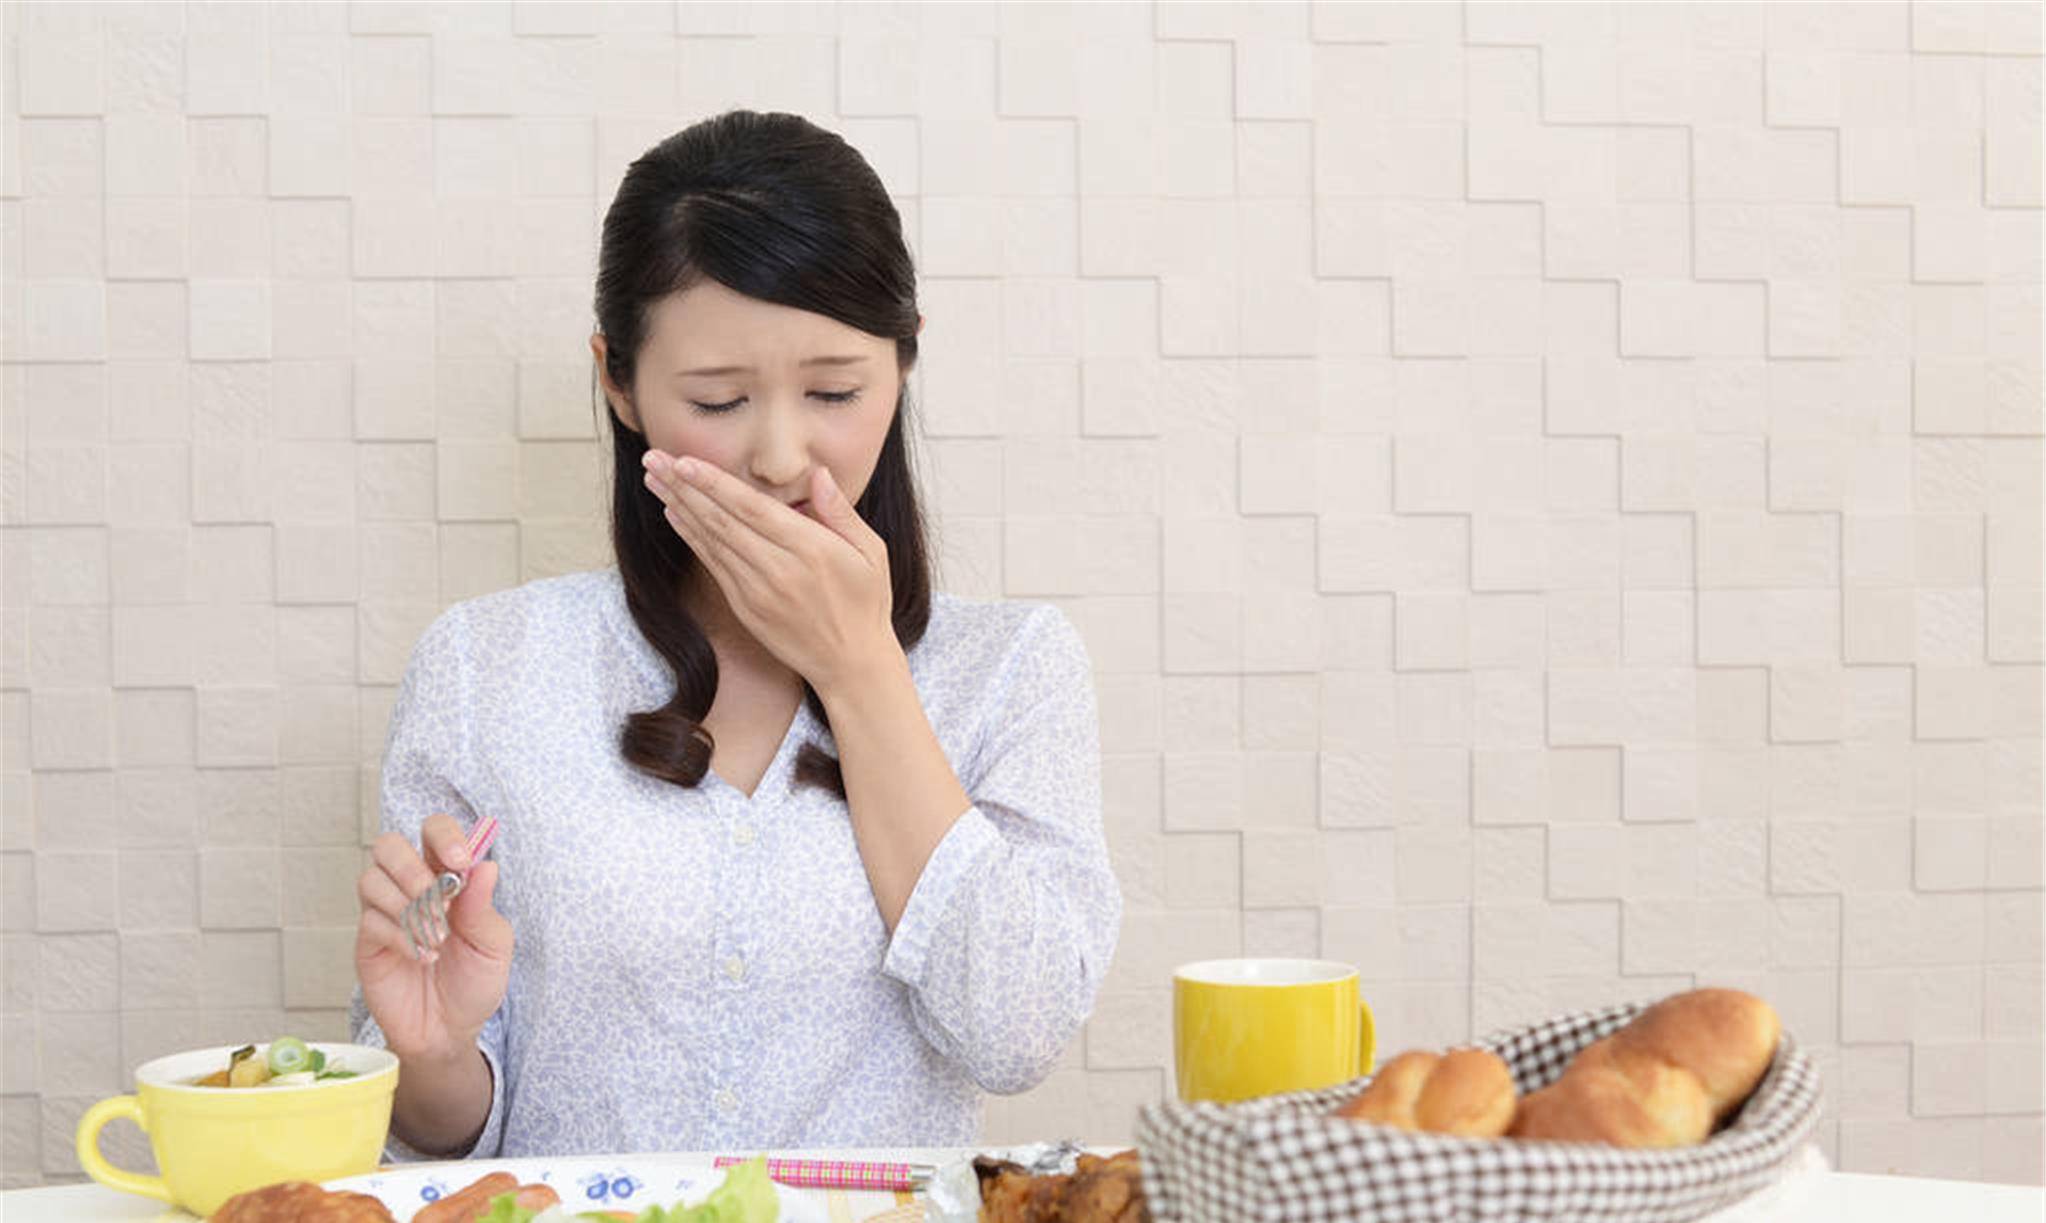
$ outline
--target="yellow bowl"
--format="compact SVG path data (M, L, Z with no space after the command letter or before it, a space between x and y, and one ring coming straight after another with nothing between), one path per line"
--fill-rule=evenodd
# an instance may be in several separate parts
M169 1055L145 1063L135 1071L136 1094L101 1100L83 1115L76 1130L77 1155L87 1174L108 1187L169 1201L204 1218L237 1193L285 1180L323 1181L370 1172L377 1168L387 1135L398 1071L397 1057L382 1049L349 1044L313 1043L331 1066L357 1071L356 1077L293 1085L229 1088L193 1086L191 1081L226 1066L235 1045ZM115 1168L99 1153L99 1130L116 1117L130 1118L148 1134L161 1177Z

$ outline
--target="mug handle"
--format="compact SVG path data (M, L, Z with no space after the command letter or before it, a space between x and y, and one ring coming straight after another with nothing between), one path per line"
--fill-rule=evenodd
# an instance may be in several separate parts
M80 1119L76 1132L76 1153L81 1166L96 1181L111 1188L170 1202L175 1200L162 1177L137 1173L116 1167L105 1159L99 1148L99 1132L112 1120L125 1116L146 1131L147 1127L138 1098L132 1094L102 1100L90 1107Z
M1373 1016L1368 1004L1360 1000L1360 1056L1359 1063L1361 1075L1370 1075L1375 1073L1375 1025Z

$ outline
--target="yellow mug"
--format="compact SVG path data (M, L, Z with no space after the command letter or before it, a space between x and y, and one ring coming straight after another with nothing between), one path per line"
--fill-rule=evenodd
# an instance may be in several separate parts
M323 1181L375 1171L385 1143L398 1072L397 1057L384 1050L360 1045L315 1043L330 1065L357 1071L356 1076L297 1085L232 1088L194 1086L192 1081L227 1065L235 1045L175 1054L149 1061L135 1071L136 1094L103 1099L85 1112L76 1130L77 1155L84 1170L95 1180L112 1188L159 1199L205 1217L237 1193L285 1180ZM130 1118L147 1133L162 1176L142 1174L112 1166L99 1151L99 1132L116 1117Z
M1254 958L1201 961L1184 965L1173 973L1176 1081L1179 1099L1223 1102L1339 1084L1369 1072L1374 1067L1374 1020L1360 996L1357 969L1337 962L1299 959Z

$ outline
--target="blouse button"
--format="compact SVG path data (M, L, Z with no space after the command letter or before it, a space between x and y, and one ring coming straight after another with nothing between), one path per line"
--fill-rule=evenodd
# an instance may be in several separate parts
M729 1089L721 1089L716 1096L716 1103L719 1109L726 1112L732 1111L737 1107L738 1101L734 1092Z
M736 955L726 960L724 967L727 976L735 982L743 979L746 969L743 959Z
M733 839L737 845L744 847L754 844L756 836L754 829L746 824L736 828L733 833Z

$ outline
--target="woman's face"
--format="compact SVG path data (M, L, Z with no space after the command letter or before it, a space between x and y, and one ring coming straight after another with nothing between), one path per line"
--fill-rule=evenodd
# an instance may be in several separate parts
M604 373L605 338L591 337L605 391L620 419L643 436L651 449L703 459L788 505L804 502L814 468L824 466L850 501L857 502L871 476L894 413L901 382L894 340L868 334L822 315L748 298L712 280L661 300L649 313L649 335L638 358L629 398Z

